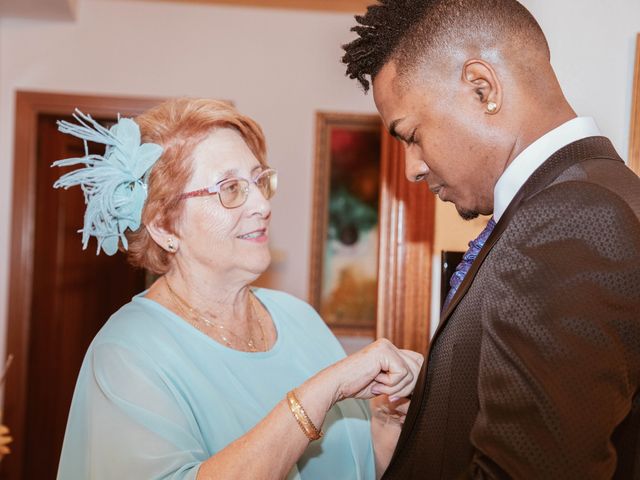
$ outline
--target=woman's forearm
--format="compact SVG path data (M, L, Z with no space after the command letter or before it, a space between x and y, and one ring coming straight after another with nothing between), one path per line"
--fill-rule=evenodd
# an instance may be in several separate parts
M268 415L246 434L236 440L201 464L196 480L248 478L259 480L278 479L284 478L295 464L308 446L309 440L300 427L288 406L287 399L282 399ZM321 372L296 389L297 398L316 427L320 429L327 412L332 406L335 400L335 393L331 387L331 383L325 373Z
M388 340L380 339L362 350L319 372L295 390L298 399L312 423L319 429L328 411L336 402L346 398L371 398L375 395L382 394L405 396L412 392L422 360L421 356L415 352L399 351ZM200 465L197 480L221 478L281 479L286 476L307 447L309 441L289 408L287 401L283 398L270 413L251 430Z

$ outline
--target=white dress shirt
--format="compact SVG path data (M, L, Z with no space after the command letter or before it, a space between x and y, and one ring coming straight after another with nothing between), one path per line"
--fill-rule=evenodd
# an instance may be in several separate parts
M493 217L497 223L519 190L538 167L557 151L569 144L584 138L601 135L600 131L592 117L577 117L548 132L524 149L505 170L498 180L494 188L494 208Z

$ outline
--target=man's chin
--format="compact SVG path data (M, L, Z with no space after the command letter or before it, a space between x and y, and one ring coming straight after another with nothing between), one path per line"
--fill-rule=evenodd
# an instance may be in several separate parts
M479 216L479 212L471 210L469 210L456 206L456 209L458 213L461 218L468 221L476 218Z

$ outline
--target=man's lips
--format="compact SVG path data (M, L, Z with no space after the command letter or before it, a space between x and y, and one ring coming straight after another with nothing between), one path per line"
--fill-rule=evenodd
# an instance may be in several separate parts
M436 185L438 186L430 187L430 191L434 193L433 194L438 196L441 199L439 200L445 201L445 199L443 197L443 192L445 189L445 187L441 185Z

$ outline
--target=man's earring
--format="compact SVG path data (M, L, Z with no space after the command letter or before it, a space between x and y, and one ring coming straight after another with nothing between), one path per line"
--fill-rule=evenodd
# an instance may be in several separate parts
M170 237L167 242L167 248L170 252L174 252L176 249L176 248L173 242L173 238Z
M490 102L492 101L488 102L486 107L487 113L489 113L491 114L496 112L497 108L497 104L494 102Z

